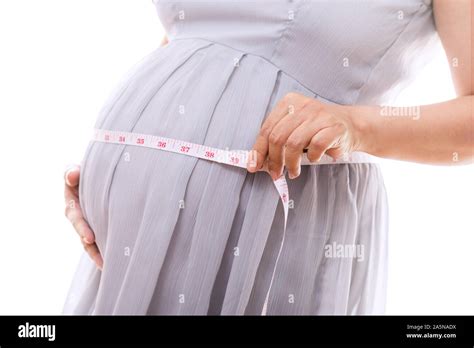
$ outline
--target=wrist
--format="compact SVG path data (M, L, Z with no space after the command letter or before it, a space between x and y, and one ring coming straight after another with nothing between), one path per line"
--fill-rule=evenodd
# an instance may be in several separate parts
M378 119L377 115L379 108L378 106L349 106L349 116L353 125L354 137L354 151L366 152L373 155L376 151L375 147L376 143L375 134L376 136L376 122Z

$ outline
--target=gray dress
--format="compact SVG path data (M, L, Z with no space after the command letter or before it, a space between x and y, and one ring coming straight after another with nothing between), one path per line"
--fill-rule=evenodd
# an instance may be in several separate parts
M243 169L167 152L131 146L91 142L83 159L80 186L80 202L104 259L103 271L98 270L85 254L80 262L64 307L64 314L261 314L265 304L267 314L383 314L386 293L388 222L386 193L378 164L347 164L304 166L298 179L288 181L291 200L286 235L282 246L284 210L269 175L263 172L252 174ZM430 1L415 0L331 1L160 0L154 2L170 41L137 64L101 111L95 126L99 128L158 135L226 149L250 149L266 116L280 98L292 91L329 103L350 104L388 104L425 61L429 49L437 39Z

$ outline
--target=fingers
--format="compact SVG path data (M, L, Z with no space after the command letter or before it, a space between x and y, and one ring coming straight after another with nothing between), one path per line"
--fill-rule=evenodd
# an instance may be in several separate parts
M103 264L103 260L99 250L95 242L95 235L84 218L79 203L78 188L80 177L80 166L72 165L65 172L64 179L65 177L65 197L66 203L65 214L80 237L85 250L97 266L98 268L102 270Z
M333 126L321 130L312 137L309 145L307 155L308 159L312 162L319 161L326 152L331 149L338 144L339 140L344 133L343 129L338 126ZM336 155L338 151L333 151L331 155Z
M301 158L303 151L308 145L314 135L317 126L314 122L310 122L308 121L303 123L297 128L292 132L287 141L285 155L285 165L288 170L288 175L290 179L294 179L300 175Z
M285 164L285 152L288 151L288 142L290 135L293 136L294 131L305 121L300 115L294 114L287 114L273 129L269 137L268 166L268 170L274 181L281 176L283 172L283 168Z
M252 173L266 168L274 181L281 176L285 165L288 170L289 178L294 179L300 175L301 157L304 149L308 148L307 158L311 161L319 161L325 153L336 158L343 154L345 150L351 150L351 138L348 132L351 128L347 110L342 107L332 107L315 100L296 93L289 93L279 102L269 115L262 126L254 146L250 153L247 169Z
M76 216L72 218L70 218L71 223L72 223L74 228L84 242L88 244L91 244L95 242L95 236L92 230L89 225L82 216Z
M96 244L95 243L91 244L88 244L83 242L84 249L100 270L102 270L103 266L103 260L99 250Z
M280 100L270 113L263 123L254 145L250 152L249 161L247 167L248 171L253 173L263 168L269 149L269 138L272 131L279 121L287 115L295 113L295 107L293 103L297 103L297 99L302 97L295 93L290 93Z
M64 176L66 185L70 187L76 187L79 185L80 171L80 167L76 165L72 165L65 171L65 175Z
M78 190L79 176L79 172L78 168L66 170L65 177L66 183L64 192L65 200L65 215L72 224L74 228L84 242L91 244L95 242L95 237L93 232L84 218L79 202Z
M268 143L265 136L263 132L263 128L262 128L253 147L249 153L249 159L247 165L247 169L249 172L254 173L262 168L264 163L266 154L268 151Z
M310 103L306 101L300 105L298 112L286 116L274 127L269 139L268 167L273 180L275 180L282 175L284 165L288 170L289 178L294 179L300 175L301 156L305 147L308 145L311 139L322 127L329 122L326 114L320 112L320 106L317 102Z
M73 226L75 230L81 238L85 242L90 244L95 242L95 236L88 224L83 217L82 212L79 206L78 200L75 198L70 198L66 203L65 215L70 222ZM71 195L67 192L67 196Z

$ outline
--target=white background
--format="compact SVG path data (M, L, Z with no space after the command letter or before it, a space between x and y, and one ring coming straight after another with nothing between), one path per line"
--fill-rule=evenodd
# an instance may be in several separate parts
M132 65L160 45L163 33L151 0L20 0L0 0L0 7L0 235L0 314L59 314L82 249L76 234L64 216L63 173L67 164L80 162L98 111L116 84ZM390 266L387 314L474 314L474 265L473 182L474 166L440 167L391 162L382 163L391 207L390 226ZM437 101L454 97L445 57L439 54L420 76L415 85L405 93L402 101L412 105Z

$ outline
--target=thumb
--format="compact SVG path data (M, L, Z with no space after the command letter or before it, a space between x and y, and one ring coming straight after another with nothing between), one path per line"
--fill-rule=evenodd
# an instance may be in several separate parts
M80 172L80 167L77 165L72 165L68 166L65 172L64 177L65 181L68 186L73 187L78 186L79 182Z

